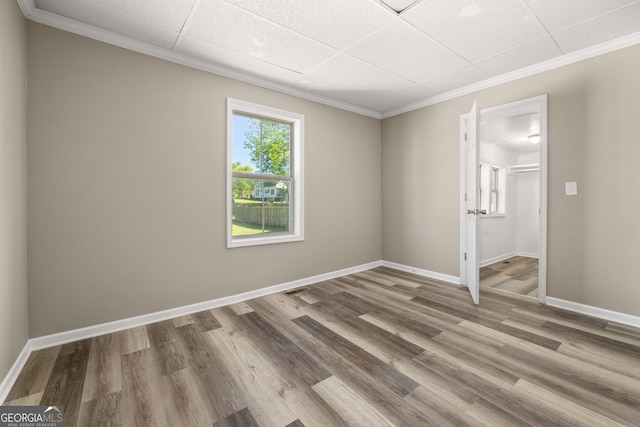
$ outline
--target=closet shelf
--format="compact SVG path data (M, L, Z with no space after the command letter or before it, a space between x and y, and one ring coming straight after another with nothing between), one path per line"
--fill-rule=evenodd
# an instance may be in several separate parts
M508 173L510 174L514 174L530 172L539 171L540 169L540 165L536 163L536 164L517 165L509 166L508 169Z

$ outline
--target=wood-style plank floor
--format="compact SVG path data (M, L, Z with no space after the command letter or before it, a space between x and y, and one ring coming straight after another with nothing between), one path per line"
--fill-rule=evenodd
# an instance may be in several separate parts
M536 298L538 297L538 259L518 256L517 256L480 268L480 285L486 287L498 289Z
M475 426L585 426L640 425L640 330L540 305L534 299L483 288L479 307L472 304L466 289L383 267L316 284L292 295L276 294L229 306L43 350L33 352L8 397L7 404L48 404L65 406L65 426L386 426L466 425Z

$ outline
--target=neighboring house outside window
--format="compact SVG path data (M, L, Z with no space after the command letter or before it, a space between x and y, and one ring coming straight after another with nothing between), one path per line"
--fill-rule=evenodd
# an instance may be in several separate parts
M227 181L227 248L277 243L303 240L303 157L304 115L229 98L227 104L228 121L227 126L228 152Z

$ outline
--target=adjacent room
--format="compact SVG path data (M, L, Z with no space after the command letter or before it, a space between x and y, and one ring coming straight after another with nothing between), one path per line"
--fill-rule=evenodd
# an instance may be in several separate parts
M541 206L540 179L541 157L540 140L541 118L533 103L530 107L502 109L496 112L482 115L480 123L479 163L479 204L481 212L478 218L478 238L480 274L480 285L528 296L538 298L540 243L540 222Z
M388 0L312 1L183 0L151 2L128 0L4 0L0 6L0 415L28 410L64 421L65 426L139 425L202 426L640 425L640 288L633 265L640 257L636 163L640 152L637 120L640 110L640 0L587 1L513 0L476 1Z

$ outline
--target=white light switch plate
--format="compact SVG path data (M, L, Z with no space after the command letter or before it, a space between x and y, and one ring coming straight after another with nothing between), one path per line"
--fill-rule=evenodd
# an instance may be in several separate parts
M565 182L565 195L568 196L574 196L578 194L577 191L577 182Z

